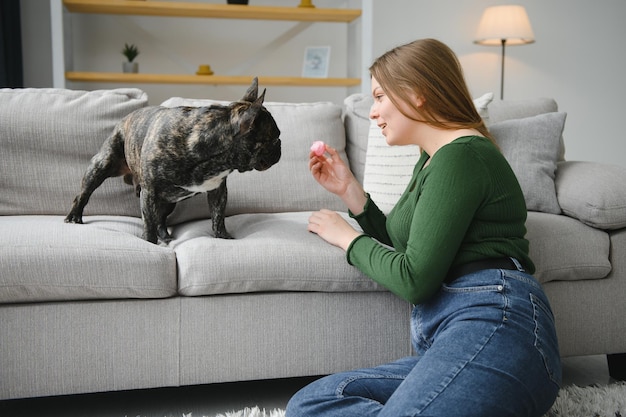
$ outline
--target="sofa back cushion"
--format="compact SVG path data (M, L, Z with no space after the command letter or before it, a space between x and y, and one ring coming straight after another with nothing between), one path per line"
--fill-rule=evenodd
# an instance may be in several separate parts
M308 211L326 208L337 210L346 210L339 198L323 189L313 178L308 167L310 147L314 141L320 140L337 149L345 161L345 134L342 119L342 110L340 106L329 102L307 103L289 103L267 102L264 105L274 118L281 132L282 156L278 163L265 171L253 171L242 173L236 171L229 175L227 180L228 194L227 215L246 213L267 213ZM179 203L168 219L170 225L209 217L205 195L198 195ZM178 98L174 97L161 104L166 107L189 106L199 107L215 104L228 104L220 101Z
M555 100L550 98L532 98L534 99L510 100L496 100L491 102L489 106L489 117L488 126L504 121L510 120L527 118L547 113L559 112L558 106ZM558 161L565 160L565 149L563 137L561 134L559 144Z
M89 92L60 89L0 89L0 96L0 191L0 215L68 214L73 198L79 193L81 180L91 158L98 151L117 123L127 114L147 105L147 95L139 89L98 90ZM104 214L139 216L139 205L132 188L124 183L120 177L106 181L93 195L85 210L85 215Z
M370 95L359 93L348 96L344 101L344 122L346 134L346 151L350 161L351 170L359 182L363 183L368 145L368 141L371 125L369 114L373 101Z
M561 210L557 197L555 185L555 179L561 139L567 113L557 112L552 112L530 117L507 120L492 124L489 129L495 140L500 147L503 154L510 164L519 182L525 197L527 209L531 211L539 211L547 213L560 214Z

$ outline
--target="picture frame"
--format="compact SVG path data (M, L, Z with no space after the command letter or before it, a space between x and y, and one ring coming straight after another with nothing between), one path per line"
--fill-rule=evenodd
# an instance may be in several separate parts
M310 46L305 48L303 64L302 76L306 78L328 78L329 64L331 46Z

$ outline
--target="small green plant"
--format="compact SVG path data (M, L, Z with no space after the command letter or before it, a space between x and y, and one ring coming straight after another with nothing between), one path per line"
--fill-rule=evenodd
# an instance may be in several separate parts
M138 49L134 44L129 44L125 43L125 46L123 50L122 49L122 54L127 58L128 62L132 62L139 54L139 50Z

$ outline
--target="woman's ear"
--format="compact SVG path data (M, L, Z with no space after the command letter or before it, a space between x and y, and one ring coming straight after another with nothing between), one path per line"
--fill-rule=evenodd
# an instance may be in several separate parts
M422 95L413 94L412 100L413 99L416 105L416 107L421 108L424 104L426 100L425 99Z
M407 91L407 96L406 94L407 101L413 104L412 107L415 108L421 108L424 104L426 100L425 99L423 95L415 91Z

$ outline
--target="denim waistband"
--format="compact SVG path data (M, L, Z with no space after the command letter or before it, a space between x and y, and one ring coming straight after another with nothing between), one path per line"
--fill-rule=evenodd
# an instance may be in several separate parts
M502 258L494 258L475 261L457 266L450 269L444 281L444 282L449 283L462 276L470 274L481 270L494 269L519 270L524 273L524 269L517 259L508 257L504 257Z

